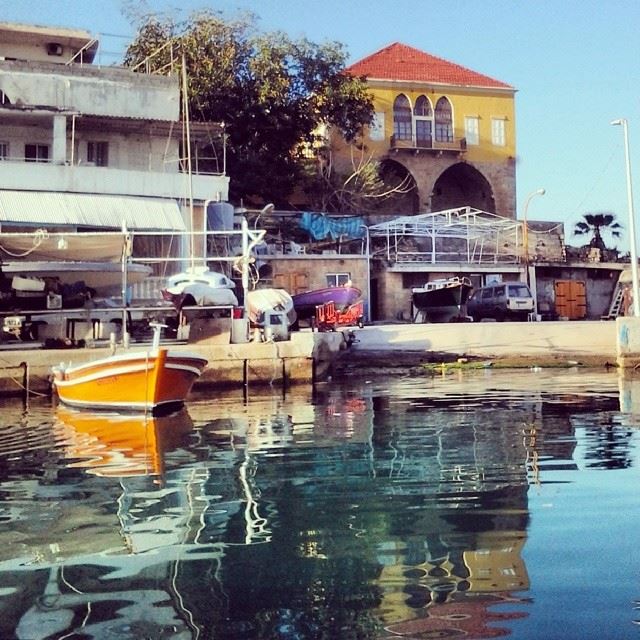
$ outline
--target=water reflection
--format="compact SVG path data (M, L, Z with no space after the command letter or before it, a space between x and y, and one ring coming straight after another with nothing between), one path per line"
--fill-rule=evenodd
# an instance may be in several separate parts
M562 389L547 378L537 387L528 376L479 375L460 379L387 381L382 385L359 382L278 396L195 398L186 411L161 419L79 413L60 408L54 413L45 406L5 412L0 442L0 638L372 638L497 637L510 633L530 615L532 582L524 559L531 523L530 492L585 468L626 470L633 462L633 429L621 424L615 378L592 385L566 377Z
M163 475L165 453L176 448L194 426L186 409L164 416L154 416L140 412L129 414L80 411L61 406L56 411L56 421L53 426L53 435L56 442L64 447L64 454L68 459L66 466L70 468L85 468L96 475L122 477L137 475Z

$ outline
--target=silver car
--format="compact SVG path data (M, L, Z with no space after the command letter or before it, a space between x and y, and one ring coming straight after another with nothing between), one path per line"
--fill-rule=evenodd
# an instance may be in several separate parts
M507 282L483 287L474 291L467 303L467 313L477 322L485 318L489 318L501 321L508 319L525 321L534 309L534 300L528 285L522 282Z

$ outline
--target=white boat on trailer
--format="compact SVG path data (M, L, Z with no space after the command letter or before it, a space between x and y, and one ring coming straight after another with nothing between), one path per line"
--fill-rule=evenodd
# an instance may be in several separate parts
M414 322L422 321L433 322L454 322L467 320L466 303L473 288L471 281L468 277L455 276L448 278L436 279L427 283L422 287L412 289L412 305L414 309Z

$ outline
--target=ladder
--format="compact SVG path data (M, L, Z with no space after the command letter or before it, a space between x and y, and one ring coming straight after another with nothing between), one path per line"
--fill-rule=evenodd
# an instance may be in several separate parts
M605 319L614 319L620 316L624 310L623 308L624 294L624 287L619 283L617 283L616 288L612 297L612 301L607 315L602 317Z

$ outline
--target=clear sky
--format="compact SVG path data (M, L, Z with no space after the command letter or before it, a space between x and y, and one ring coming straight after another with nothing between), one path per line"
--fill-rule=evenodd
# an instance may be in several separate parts
M351 63L395 41L402 42L510 84L516 88L517 138L517 198L519 217L528 194L542 187L547 193L530 200L528 219L564 222L569 243L583 243L572 235L573 226L585 212L613 212L625 229L618 248L628 250L628 203L623 128L610 126L612 119L627 118L634 193L640 193L640 0L419 0L209 0L137 0L0 0L0 20L82 28L102 37L102 65L120 61L122 51L136 30L123 13L126 6L170 11L186 17L193 9L210 8L232 16L247 9L258 15L260 27L266 31L281 30L294 37L306 37L314 42L339 41L346 45Z

